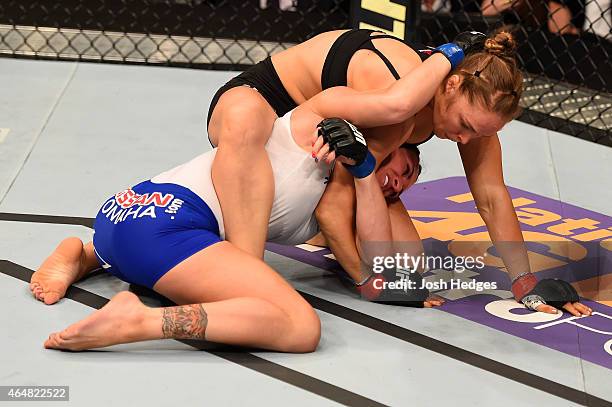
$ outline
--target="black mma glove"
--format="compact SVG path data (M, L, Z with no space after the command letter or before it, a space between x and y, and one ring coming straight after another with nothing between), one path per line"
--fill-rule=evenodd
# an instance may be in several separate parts
M476 31L466 31L461 33L460 33L454 38L453 43L457 44L463 51L465 57L473 53L478 52L484 50L485 42L487 38L486 34Z
M424 302L429 296L429 290L425 288L421 288L423 278L420 273L397 269L388 269L380 273L374 273L361 283L356 284L357 289L361 296L369 301L384 304L420 308L424 308Z
M340 118L328 118L320 122L317 127L318 133L329 146L331 150L335 152L336 157L343 157L352 161L354 165L345 164L346 169L356 178L364 178L373 172L376 164L376 161L368 149L365 139L358 129L350 123Z
M540 305L547 304L552 306L563 311L563 306L567 303L579 302L579 298L578 294L572 285L560 279L544 279L537 282L535 287L522 298L521 301L527 308L534 310Z

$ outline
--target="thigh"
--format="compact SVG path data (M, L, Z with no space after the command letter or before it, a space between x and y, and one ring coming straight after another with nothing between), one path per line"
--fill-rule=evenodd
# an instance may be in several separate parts
M219 146L226 144L246 142L264 146L268 139L277 116L274 110L262 95L254 88L244 85L231 88L223 93L213 108L208 125L209 138L213 146Z
M307 303L293 288L289 283L259 258L253 256L237 248L227 241L223 241L200 251L176 266L162 277L154 286L154 290L179 304L187 304L219 301L241 297L255 297L262 298L284 309L297 305L310 307Z

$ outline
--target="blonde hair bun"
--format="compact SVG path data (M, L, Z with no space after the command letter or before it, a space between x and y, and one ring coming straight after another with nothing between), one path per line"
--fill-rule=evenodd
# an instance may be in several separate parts
M515 53L516 49L516 42L512 34L506 31L501 31L491 35L485 42L485 51L491 54L501 57L513 57Z

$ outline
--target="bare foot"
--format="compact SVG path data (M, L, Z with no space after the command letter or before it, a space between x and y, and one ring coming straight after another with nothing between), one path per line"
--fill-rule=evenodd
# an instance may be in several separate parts
M30 289L37 300L38 299L48 305L53 304L63 298L69 286L75 282L81 273L82 263L83 244L81 240L75 237L71 237L62 241L51 255L47 258L36 272L32 276L30 285Z
M155 310L147 307L131 292L125 291L117 294L102 308L86 318L72 325L60 332L51 334L44 344L45 348L78 351L109 346L122 343L126 343L144 340L161 338L161 317L151 319L157 322L157 327L153 324L146 324L147 317L153 314Z

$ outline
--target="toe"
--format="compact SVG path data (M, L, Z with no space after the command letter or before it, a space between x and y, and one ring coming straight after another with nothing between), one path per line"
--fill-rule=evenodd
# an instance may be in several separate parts
M50 349L56 349L58 348L56 338L57 334L56 333L52 333L45 342L44 345L45 348Z
M37 290L32 293L37 300L42 301L42 297L44 294L41 290Z
M46 305L51 305L59 301L60 297L60 295L56 292L48 292L42 295L42 299Z

